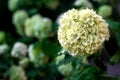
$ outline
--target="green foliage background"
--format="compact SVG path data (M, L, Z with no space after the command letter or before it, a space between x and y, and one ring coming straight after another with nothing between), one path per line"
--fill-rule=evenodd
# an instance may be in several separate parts
M107 66L106 62L113 66L114 67L115 64L119 63L120 59L120 1L118 0L76 0L80 2L78 5L75 5L75 0L5 0L0 0L0 80L120 80L120 70L118 64L116 68L118 68L118 72L114 72L116 74L109 75L113 72L109 72L107 68L113 69L115 69L109 67L111 66ZM73 8L79 9L84 8L88 8L86 7L91 8L94 10L104 18L109 25L110 33L111 36L109 41L105 42L104 47L105 51L103 50L101 54L104 54L103 57L101 55L99 56L93 55L84 60L84 57L77 58L69 55L68 52L64 51L58 42L57 38L58 20L60 15L66 11ZM19 42L24 45L27 46L27 51L25 54L25 56L21 55L22 51L18 51L23 46L17 46L19 47L14 49L15 42ZM27 28L25 29L26 26L25 23L27 19L31 20L28 24L28 29ZM32 18L35 15L39 15L40 19L35 18L32 22ZM14 50L16 55L17 54L19 55L16 57L10 54L12 54L12 50ZM26 35L26 31L27 31L34 34L30 36ZM100 9L103 5L107 5L107 9L105 6L101 11ZM26 11L22 13L22 12L17 14L16 11ZM31 31L33 30L35 26L37 26L37 30ZM50 28L50 32L47 31L48 28ZM106 52L110 54L106 56ZM91 3L92 7L88 5ZM17 17L15 17L14 18L16 12ZM42 38L41 35L45 35ZM94 62L90 62L91 59ZM88 1L89 2L84 2L84 1ZM46 22L44 20L45 18ZM30 25L31 28L29 28Z

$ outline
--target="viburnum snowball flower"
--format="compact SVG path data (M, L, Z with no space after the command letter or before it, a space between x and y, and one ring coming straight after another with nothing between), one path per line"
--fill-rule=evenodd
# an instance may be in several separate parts
M8 7L10 11L14 11L18 9L18 4L19 0L8 0Z
M25 73L23 69L19 66L11 66L10 70L9 71L10 80L27 80L27 78Z
M25 32L24 31L24 24L27 19L28 19L28 15L26 11L24 10L19 10L17 11L13 14L13 16L12 21L18 34L22 36L24 36Z
M11 56L18 58L24 58L27 54L27 49L28 51L27 46L27 45L21 42L16 42L13 46L13 47L11 51Z
M92 54L96 52L100 49L102 48L102 44L103 44L105 40L108 40L110 35L109 34L108 24L103 20L101 16L97 15L95 11L89 9L75 10L77 9L72 9L68 11L61 16L59 20L58 38L58 39L62 47L66 50L73 56L84 56Z
M51 19L46 17L42 17L41 15L37 14L35 15L34 15L30 18L27 19L25 23L25 32L26 36L33 37L34 36L40 40L44 39L45 38L49 37L50 34L52 30L52 26L51 28L52 24L52 20Z
M98 14L105 18L110 17L112 14L112 7L108 5L102 5L98 10Z

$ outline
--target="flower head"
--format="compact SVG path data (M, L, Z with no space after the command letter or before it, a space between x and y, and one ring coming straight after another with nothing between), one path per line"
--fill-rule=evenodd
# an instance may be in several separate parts
M34 35L34 31L35 33L34 28L34 27L39 26L40 23L41 25L42 17L42 16L38 14L35 15L34 15L30 18L28 18L25 22L25 32L26 36L31 37L35 36Z
M18 34L22 36L24 36L24 24L27 19L28 19L28 15L26 11L22 10L17 10L19 11L16 11L13 15L12 21L15 27L15 29L16 29Z
M9 74L10 76L10 80L27 80L27 79L26 75L24 71L21 67L17 66L11 66Z
M18 1L20 0L8 0L8 7L10 11L14 11L18 9Z
M95 11L89 9L85 9L81 10L71 9L73 10L70 10L63 14L60 19L58 32L58 39L62 47L66 50L72 55L75 56L79 56L88 55L92 54L96 52L101 48L104 41L109 39L109 33L108 24L103 20L101 16L97 15Z
M112 7L108 5L102 5L98 10L98 14L105 18L110 17L112 13Z
M11 55L14 57L18 58L22 58L26 56L27 52L27 45L21 42L16 42L13 46L12 50L11 51Z
M50 19L46 17L42 17L41 15L37 14L35 15L34 15L30 18L26 20L25 25L25 34L30 37L33 37L34 36L40 40L44 39L45 38L49 37L50 32L51 34L52 29L51 24L52 26L52 22L51 19Z
M0 45L0 54L3 54L8 52L9 50L9 46L7 44L4 44Z
M29 17L28 16L27 12L23 10L18 10L20 11L16 11L13 15L13 24L16 25L24 25L25 20Z
M47 63L49 59L48 56L44 54L44 53L41 49L41 47L38 42L37 43L31 44L28 49L28 53L30 61L34 63L35 65L36 66Z

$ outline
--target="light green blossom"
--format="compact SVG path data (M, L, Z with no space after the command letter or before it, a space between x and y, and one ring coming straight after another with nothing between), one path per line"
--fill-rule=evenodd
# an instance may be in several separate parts
M58 70L62 75L66 76L70 76L71 72L72 74L73 68L71 61L70 63L60 65L58 68Z
M3 54L9 51L10 48L9 47L7 44L4 44L0 45L0 54Z
M9 76L10 74L10 80L27 80L27 78L24 71L21 67L17 66L12 66L10 69Z
M14 24L17 31L19 35L23 36L24 34L24 26L26 19L27 21L28 16L27 12L23 10L18 10L20 11L16 11L13 15L13 19L12 17L13 21L13 25Z
M20 0L8 0L8 7L10 11L14 11L18 9L18 1Z
M43 39L49 36L50 33L52 29L51 24L52 26L52 21L48 18L43 18L43 19L40 23L39 21L39 25L35 27L34 28L35 32L35 36L39 39Z
M41 15L37 14L35 15L33 15L30 19L26 20L25 25L25 32L27 36L32 37L34 36L35 37L41 40L42 39L43 39L49 36L49 35L52 30L52 26L51 28L52 22L49 18L43 17Z
M70 10L65 13L60 17L59 24L58 35L58 39L62 47L70 53L71 55L76 56L81 56L88 55L92 54L96 52L100 49L102 48L102 43L103 45L104 41L109 39L109 33L108 24L103 20L101 16L97 15L95 11L89 9L85 9L81 10L71 9L73 10Z
M39 43L35 43L33 44L32 44L29 46L28 53L30 61L34 63L36 67L37 66L40 64L44 64L47 63L48 59L48 58L43 52L41 49L41 45L40 47Z
M98 14L105 18L110 17L112 13L112 7L107 5L102 5L98 10Z
M87 0L76 0L74 3L75 6L81 6L83 8L91 8L92 10L93 6L92 3Z
M34 32L34 27L35 27L39 26L40 28L39 24L40 24L42 20L42 16L38 14L35 15L34 15L30 18L28 18L25 22L25 32L26 36L31 37L35 36L34 35L35 30Z

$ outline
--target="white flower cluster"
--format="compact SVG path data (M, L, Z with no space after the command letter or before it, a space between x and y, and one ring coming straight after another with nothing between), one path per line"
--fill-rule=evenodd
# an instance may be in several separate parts
M59 24L58 35L58 39L62 47L70 53L71 55L76 56L83 56L92 54L96 52L101 48L104 41L109 39L109 33L108 24L103 20L101 16L97 15L95 11L89 9L85 9L79 10L74 9L70 10L65 13L60 17Z
M26 75L24 71L21 67L17 66L11 66L9 73L10 77L10 80L27 80L27 79Z
M7 44L4 44L0 45L0 54L4 54L5 53L9 50L9 46Z
M22 58L26 56L27 52L27 45L21 42L16 42L13 46L12 50L11 51L11 55L14 57L18 58Z
M27 12L23 10L18 10L20 11L16 11L13 15L13 23L15 26L17 33L22 36L33 37L35 37L39 39L43 39L49 36L52 30L52 26L51 28L52 24L52 20L46 17L42 17L40 14L36 14L31 17L28 16Z
M30 37L31 37L35 36L36 38L41 39L48 37L52 29L51 24L52 26L52 21L48 18L44 17L44 19L41 15L37 14L35 15L34 15L30 18L27 19L25 23L25 34Z

